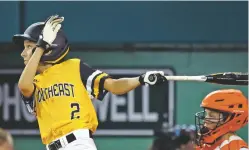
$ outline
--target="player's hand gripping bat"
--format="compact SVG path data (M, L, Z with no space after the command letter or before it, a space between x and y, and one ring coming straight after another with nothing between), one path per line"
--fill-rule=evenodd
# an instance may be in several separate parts
M206 75L192 76L166 76L164 77L168 80L185 81L196 81L213 83L225 85L248 85L248 73L232 72L227 72L223 73L218 73ZM153 74L149 76L149 81L153 82L154 81L157 79L156 75Z

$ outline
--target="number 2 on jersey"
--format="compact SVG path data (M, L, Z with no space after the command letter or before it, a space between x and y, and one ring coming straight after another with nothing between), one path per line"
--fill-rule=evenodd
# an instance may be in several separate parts
M71 120L76 118L78 119L81 117L79 116L75 116L75 113L78 113L80 110L79 104L77 103L71 103L71 108L73 108L74 109L71 113ZM77 109L75 109L75 108L76 108Z

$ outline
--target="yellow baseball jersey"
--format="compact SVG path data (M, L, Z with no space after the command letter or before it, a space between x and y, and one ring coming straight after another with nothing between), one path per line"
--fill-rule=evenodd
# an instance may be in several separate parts
M26 104L29 104L29 110L34 111L38 122L42 140L43 144L48 144L54 140L74 130L79 129L85 128L89 129L93 132L97 129L98 123L97 116L91 99L94 98L102 100L106 92L104 89L104 83L105 79L109 77L106 73L93 69L86 64L81 62L80 59L71 59L64 62L55 65L49 68L42 73L37 75L34 80L35 90L33 96L33 101L28 98L24 98Z

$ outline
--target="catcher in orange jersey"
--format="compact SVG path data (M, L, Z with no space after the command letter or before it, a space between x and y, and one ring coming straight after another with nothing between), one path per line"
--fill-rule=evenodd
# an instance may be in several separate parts
M65 18L55 15L50 17L47 21L35 23L28 27L25 32L14 36L13 41L24 48L21 54L24 60L25 67L19 79L18 85L25 103L30 112L34 113L38 121L42 141L46 146L47 150L97 150L91 135L97 129L98 123L97 116L91 98L102 100L108 91L114 94L123 94L128 92L143 84L154 85L166 82L163 71L149 71L139 77L129 78L112 79L109 75L99 70L95 70L83 62L79 59L71 59L65 60L65 57L69 50L69 46L67 38L61 28L61 24ZM157 76L156 80L152 82L148 80L150 75Z
M196 140L197 148L195 149L202 150L248 150L248 146L246 142L237 135L236 136L235 131L239 130L248 123L248 101L241 91L233 89L228 89L224 90L219 90L212 92L205 97L201 104L201 107L204 108L204 111L196 113Z

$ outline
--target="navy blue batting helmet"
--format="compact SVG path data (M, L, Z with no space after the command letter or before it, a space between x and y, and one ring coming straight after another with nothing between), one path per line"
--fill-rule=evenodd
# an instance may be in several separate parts
M65 57L69 50L69 46L68 41L62 29L61 28L58 32L56 37L50 49L51 49L51 52L41 57L41 62L50 63L56 63L58 62ZM24 43L24 40L28 40L33 42L37 42L42 31L45 25L45 23L43 22L38 22L31 25L27 28L23 34L17 34L13 36L13 42L23 47Z

